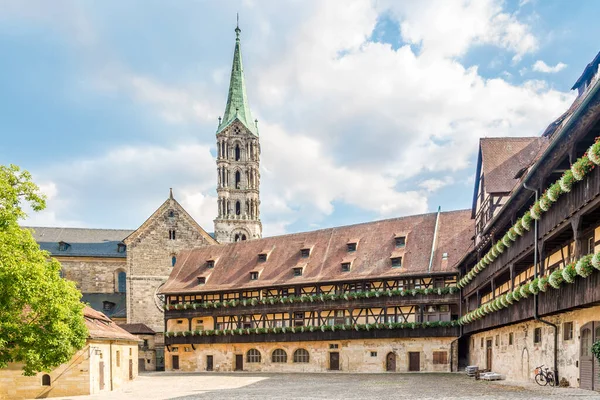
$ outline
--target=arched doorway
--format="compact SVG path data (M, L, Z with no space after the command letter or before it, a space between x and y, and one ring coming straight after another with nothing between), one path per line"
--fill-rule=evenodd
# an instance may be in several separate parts
M592 346L596 341L600 340L600 321L592 321L582 326L580 330L580 356L579 360L580 384L580 389L595 390L600 390L600 380L597 375L600 373L600 365L593 355L591 351Z
M395 353L391 352L387 354L386 359L386 371L391 372L395 372L396 370L396 357Z

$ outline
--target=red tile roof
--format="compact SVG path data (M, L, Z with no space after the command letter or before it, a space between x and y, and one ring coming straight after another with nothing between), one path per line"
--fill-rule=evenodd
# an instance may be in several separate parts
M139 342L141 340L120 327L102 313L91 308L86 305L83 311L84 313L85 323L89 333L89 338L94 339L107 339Z
M161 293L184 293L216 291L335 281L341 281L417 275L432 273L455 273L454 265L470 247L474 231L474 223L470 216L470 209L441 213L433 263L429 272L429 265L437 213L432 213L287 235L279 236L183 251L178 256L176 265ZM402 249L396 249L394 239L398 234L406 235L406 246ZM403 256L402 268L391 268L391 254ZM356 252L348 252L347 244L350 239L359 241ZM351 272L341 272L341 262L352 260ZM260 262L257 255L267 249L271 250L267 261ZM308 245L312 247L309 258L302 258L300 250ZM302 276L294 277L292 269L297 266L304 267ZM217 260L214 269L208 270L205 262L212 259ZM257 280L250 280L250 272L262 270ZM208 276L204 285L198 285L197 276ZM448 257L443 259L443 253L447 253Z
M548 140L543 137L504 137L500 138L481 138L480 143L485 190L488 193L510 193L518 181L515 177L519 171L530 166L548 145Z

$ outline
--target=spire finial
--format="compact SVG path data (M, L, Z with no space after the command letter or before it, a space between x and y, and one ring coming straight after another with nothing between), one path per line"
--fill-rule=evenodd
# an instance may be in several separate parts
M236 27L235 31L236 35L236 40L239 40L239 37L241 30L239 27L239 13L236 13Z
M174 189L170 188L170 194L169 198L172 199L173 199L173 190Z

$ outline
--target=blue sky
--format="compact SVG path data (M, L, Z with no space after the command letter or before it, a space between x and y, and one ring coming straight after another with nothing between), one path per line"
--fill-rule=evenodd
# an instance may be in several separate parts
M14 163L30 171L49 197L48 210L30 217L28 224L136 229L166 198L172 186L176 197L208 232L216 213L214 147L217 118L224 110L234 41L235 13L240 12L243 58L251 107L259 122L262 148L261 215L266 236L437 210L440 204L444 210L470 208L478 138L486 136L537 136L570 105L575 95L569 89L598 49L600 3L593 1L371 1L164 1L26 1L0 0L0 102L1 164Z

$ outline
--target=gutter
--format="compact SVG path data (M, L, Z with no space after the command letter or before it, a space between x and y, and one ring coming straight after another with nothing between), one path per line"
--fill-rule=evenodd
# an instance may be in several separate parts
M554 375L555 385L558 385L558 326L546 320L540 318L538 312L539 292L534 295L534 319L547 325L551 326L554 330ZM538 222L537 218L534 222L534 279L538 279L538 268L539 270L538 261ZM535 201L538 202L539 190L530 188L524 181L523 184L524 189L525 189L535 193Z
M432 244L430 259L428 268L428 272L431 272L435 250L437 239L437 235L438 231L439 221L441 210L441 206L438 206L438 209L436 219Z
M571 115L567 122L556 135L555 139L551 141L547 148L534 164L521 183L525 187L527 182L531 176L543 162L543 161L552 151L557 146L559 139L566 135L566 134L583 111L588 105L593 97L598 93L600 86L600 80L598 80L590 90L584 95L585 97L575 112ZM513 190L512 194L506 202L498 214L487 224L482 233L483 234L488 234L489 228L495 225L502 214L502 211L507 209L508 205L513 202L519 190Z

